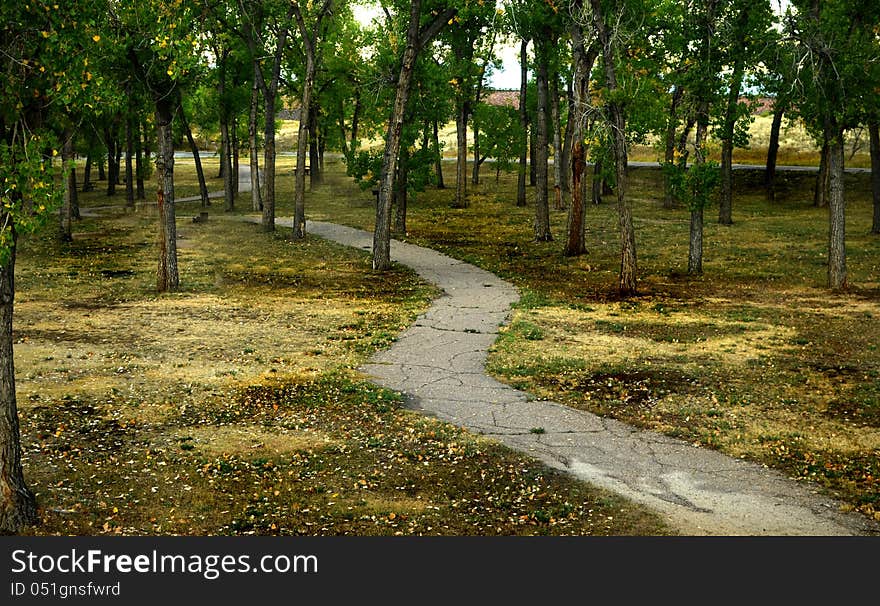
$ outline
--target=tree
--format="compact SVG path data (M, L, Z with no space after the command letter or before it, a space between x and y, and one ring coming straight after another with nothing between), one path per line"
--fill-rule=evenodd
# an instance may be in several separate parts
M373 256L372 265L374 270L383 271L389 269L391 264L390 253L391 212L392 192L397 171L405 109L410 91L416 59L421 51L458 11L456 7L448 7L428 16L427 23L422 26L422 0L412 0L409 4L409 15L406 28L406 41L401 58L399 74L396 84L395 99L387 127L380 181L373 242Z
M585 144L586 126L591 112L590 91L591 72L599 53L598 46L593 43L586 49L583 26L580 22L574 21L571 25L572 54L574 66L572 82L573 102L569 120L572 125L572 152L571 156L572 198L568 213L566 243L564 249L564 256L576 256L586 253L585 231L586 227L586 182L585 176L587 152Z
M305 56L305 72L301 92L301 110L297 148L297 160L295 178L295 195L293 233L294 239L305 238L305 219L304 206L306 146L310 138L315 136L314 128L310 128L313 105L312 99L318 59L319 39L322 20L331 13L332 0L324 0L312 18L312 23L308 26L297 1L292 1L291 5L302 42ZM311 163L311 171L319 171L316 161Z
M606 118L612 142L616 181L615 186L621 245L621 260L618 284L618 293L623 296L635 294L637 282L637 266L635 236L631 211L626 197L627 183L627 153L625 99L617 79L617 63L619 56L617 45L620 39L616 31L621 25L626 16L625 7L613 2L612 7L618 12L606 12L606 7L601 0L590 0L591 17L601 48L605 78Z
M0 8L0 54L3 58L0 103L0 534L14 534L39 521L36 500L25 480L21 463L21 450L15 384L12 331L15 292L14 273L18 239L45 224L60 201L62 189L55 186L61 175L53 166L52 157L58 153L47 118L55 103L63 106L73 90L83 91L90 87L91 72L82 55L76 53L86 35L96 43L101 39L92 21L87 21L77 30L65 18L65 13L56 5L32 3L3 3Z
M264 191L261 225L265 231L275 231L275 220L276 196L275 192L276 160L275 122L284 55L293 22L293 5L289 4L282 13L278 4L252 0L240 0L234 7L219 3L213 8L215 18L226 31L233 32L245 42L252 62L255 82L262 95L264 104L264 160L263 167Z
M829 289L842 291L848 287L846 260L844 169L844 131L859 123L864 106L860 99L875 93L876 83L866 66L877 62L876 25L880 20L880 7L875 3L863 3L852 0L842 0L824 3L817 0L794 0L785 20L787 33L794 42L796 106L800 115L814 131L821 132L823 141L828 147L827 163L829 178L829 227L827 276Z
M726 99L722 106L723 112L717 132L722 143L721 158L721 192L719 206L719 224L732 225L732 154L734 146L748 144L748 131L737 132L737 125L742 123L742 118L748 116L748 107L739 101L747 66L756 64L767 54L766 49L770 39L771 9L768 0L730 0L726 16L722 24L721 36L725 61L730 70Z
M129 61L132 74L152 99L157 141L157 205L159 217L157 288L159 292L175 291L179 288L174 183L174 150L173 123L178 107L178 89L185 83L200 61L198 34L193 28L200 10L195 4L173 0L151 0L143 3L111 5L114 22L119 24L119 43Z

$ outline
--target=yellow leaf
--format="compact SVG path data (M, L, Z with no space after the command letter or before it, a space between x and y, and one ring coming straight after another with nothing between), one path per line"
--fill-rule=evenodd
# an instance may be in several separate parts
M94 42L98 42L101 40L101 36L97 34L92 37L92 38Z

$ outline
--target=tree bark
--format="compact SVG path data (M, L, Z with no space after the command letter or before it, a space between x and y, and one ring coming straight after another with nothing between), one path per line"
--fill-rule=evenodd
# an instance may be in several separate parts
M240 156L240 149L238 133L238 119L237 115L233 114L230 121L230 134L232 157L231 167L232 169L232 179L233 201L239 193Z
M173 172L174 164L173 136L172 132L173 108L171 103L167 98L157 99L155 117L156 121L158 146L157 155L157 204L159 216L159 236L158 240L159 258L157 273L157 288L159 292L172 292L178 290L179 284L176 243L176 223Z
M721 188L719 210L719 224L726 225L732 225L732 165L733 139L738 107L738 101L744 73L744 62L740 53L739 58L735 61L730 83L725 111L725 115L722 134L721 169ZM747 8L743 12L747 19Z
M550 107L550 114L552 129L552 137L554 164L554 208L557 210L565 210L566 206L562 196L563 186L563 168L564 162L562 144L561 127L559 107L560 99L558 82L559 78L559 74L554 72L550 78L550 97L549 101Z
M13 348L14 267L16 255L15 232L12 227L9 252L0 268L0 534L5 535L17 534L27 527L39 523L35 494L26 485L21 462L20 433L16 398ZM11 224L11 218L4 214L0 214L2 225Z
M572 49L574 69L571 85L571 99L568 123L570 128L572 189L567 224L567 236L564 251L564 256L578 256L586 253L586 181L585 177L586 163L586 150L584 144L584 137L586 114L585 109L589 102L589 89L590 75L598 53L594 45L588 52L584 47L583 32L581 24L576 23L571 26Z
M297 145L297 153L295 175L293 238L297 240L305 237L305 176L307 148L309 139L309 116L311 105L311 100L315 71L313 58L307 55L305 79L303 83L302 100ZM311 171L317 170L317 166L310 166Z
M826 138L829 142L828 164L829 184L829 195L828 199L829 217L828 283L830 289L837 291L846 289L848 285L847 276L845 238L845 207L844 184L844 155L843 130L837 127L826 128Z
M131 116L127 116L125 127L125 176L126 207L134 208L135 204L135 191L133 158L134 154L134 142L133 121Z
M688 261L688 274L693 275L701 275L703 272L702 264L703 250L703 236L704 210L702 206L691 208L690 215L689 246Z
M263 207L260 186L261 181L259 171L258 148L258 126L257 122L258 118L259 90L255 79L252 87L248 126L249 142L249 159L251 187L252 210L256 212L261 211Z
M76 193L76 183L74 153L73 142L74 132L72 128L67 128L64 132L64 138L62 146L62 160L64 171L66 176L63 196L63 200L60 211L60 240L63 242L72 242L73 199Z
M786 108L781 104L777 106L774 104L774 113L771 125L764 179L764 184L768 201L775 201L776 192L775 190L776 170L782 121L785 113Z
M598 205L602 203L602 197L604 186L604 179L602 175L603 167L603 161L601 158L597 158L593 166L593 172L591 182L591 200L594 205Z
M618 216L621 244L621 261L618 284L618 291L621 296L629 296L636 293L637 279L637 263L634 230L631 211L626 198L627 184L627 146L625 133L626 125L624 110L618 101L610 101L607 106L612 139L616 174L616 192ZM606 85L612 98L619 91L616 76L616 53L612 37L605 22L601 0L590 0L596 29L602 48Z
M399 163L398 174L395 185L396 190L395 195L395 209L394 232L401 236L406 236L407 232L406 222L408 198L408 181L409 159L409 152L405 147L401 149Z
M310 188L313 189L320 185L323 181L321 155L320 148L321 136L319 130L317 107L313 99L312 101L309 113L309 162L310 170L309 174Z
M823 143L820 153L820 162L816 182L814 188L814 207L824 207L828 205L829 201L829 189L830 185L829 172L830 157L831 151L829 142L826 139Z
M873 208L872 234L880 234L880 123L876 117L870 120L868 124L870 141L871 173L871 177Z
M82 186L82 190L84 193L93 191L94 185L91 181L91 175L93 159L93 153L91 149L88 150L86 157L83 174L84 174Z
M296 163L293 238L297 240L305 237L305 167L305 162L308 144L311 157L310 163L311 185L320 184L320 177L315 178L316 172L320 171L316 150L309 143L316 143L316 133L317 117L312 98L316 72L318 32L321 20L330 9L332 0L325 0L318 12L313 29L309 32L297 2L292 2L291 6L302 40L306 58L306 69L302 92L302 98L297 146L297 159Z
M469 108L463 92L460 90L456 96L456 139L457 143L456 158L456 190L453 204L453 208L466 208L468 205L466 194L467 188L467 158L468 154L467 143L467 130L468 114Z
M178 102L178 110L182 124L182 128L187 139L194 160L199 187L201 202L201 206L205 208L210 205L210 201L206 181L198 147L191 130L190 125L186 117L182 103Z
M147 133L142 132L142 128L139 122L137 132L135 155L136 191L136 198L140 200L145 200L145 195L144 180L145 170L144 155L149 162L149 151L144 145L144 140L143 136Z
M439 189L445 189L442 166L442 152L439 140L439 131L438 120L433 120L433 142L436 155L435 160L435 170L437 182L436 187Z
M264 162L265 196L263 202L263 210L261 224L265 231L275 231L275 167L276 149L274 120L275 122L275 105L276 101L274 95L268 95L264 94Z
M412 0L411 2L405 49L403 53L394 102L386 135L386 141L379 187L379 198L377 203L372 255L372 268L377 271L387 271L390 267L391 200L400 149L403 123L405 110L410 91L415 63L420 49L432 39L455 13L455 9L448 9L435 16L431 23L420 32L419 25L421 14L421 0Z
M688 264L688 274L695 275L702 275L704 212L703 201L699 199L692 202L691 211ZM702 166L705 162L705 143L707 135L709 116L709 101L702 100L698 108L697 127L695 135L695 165Z
M519 169L518 173L516 205L522 207L526 206L526 179L529 133L529 124L527 108L528 62L527 51L529 40L525 38L521 39L520 52L521 82L519 100L519 111L522 141L520 147Z
M541 242L548 242L553 240L550 228L549 208L548 149L549 140L548 133L548 100L549 94L548 85L549 71L545 43L538 42L536 50L537 70L537 105L534 164L536 171L535 215L534 224L535 240Z
M571 162L573 143L573 117L575 113L573 91L573 82L570 78L567 84L566 98L566 102L568 106L568 118L566 121L563 137L561 161L561 179L562 201L565 208L570 205L572 194L572 166Z
M668 166L672 166L675 160L676 138L676 127L678 123L678 108L683 98L683 88L676 86L672 94L670 110L667 119L667 124L665 140L664 163ZM672 187L672 176L667 170L664 174L664 192L663 209L670 210L674 208L675 202Z
M118 167L116 164L116 147L117 145L115 131L109 126L105 128L105 136L107 151L107 184L106 195L111 196L115 195L115 188L118 181Z

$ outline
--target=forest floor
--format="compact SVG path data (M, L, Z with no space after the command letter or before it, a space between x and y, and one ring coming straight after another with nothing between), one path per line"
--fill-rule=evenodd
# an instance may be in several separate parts
M611 200L588 209L588 254L578 258L563 258L560 246L567 212L552 211L554 243L533 242L533 205L518 209L514 204L514 177L485 172L481 186L470 186L468 209L450 209L453 191L430 188L410 199L406 233L395 237L440 251L487 269L517 285L523 293L509 324L490 353L488 369L498 379L535 395L679 438L768 466L826 491L868 517L880 519L880 240L870 233L869 173L846 176L849 291L833 295L826 288L827 209L812 207L812 174L781 174L777 201L768 204L760 186L760 173L744 171L735 174L734 226L719 226L707 210L703 277L687 276L688 216L686 209L663 210L659 170L633 168L631 193L639 260L640 295L623 301L614 296L619 260L616 210ZM372 230L375 200L370 192L358 192L336 166L331 169L326 183L312 193L306 216Z
M114 197L98 191L80 196L85 218L75 223L73 243L57 243L49 226L41 237L23 239L19 252L14 336L25 477L38 498L42 523L28 532L41 535L435 534L659 535L672 533L656 515L610 493L589 486L493 442L405 409L398 395L370 384L355 369L377 350L387 347L437 293L404 267L376 279L366 254L313 237L294 243L283 230L268 235L211 205L207 222L193 223L199 204L183 204L178 208L180 293L155 294L155 209L148 203L126 212L122 187ZM196 193L193 171L180 161L176 191L180 198ZM239 197L240 214L250 205L246 194Z
M24 242L19 265L16 360L27 478L39 494L45 523L33 532L44 534L281 534L667 534L658 518L609 494L593 490L473 435L404 410L394 395L371 386L352 370L411 321L436 293L401 267L379 284L365 255L311 237L298 244L228 220L214 202L207 223L192 224L197 205L180 207L182 293L154 295L153 220L149 208L79 221L72 246L59 246L49 238ZM782 174L776 203L767 203L754 173L737 173L733 227L718 226L707 211L703 277L686 276L688 216L685 209L662 210L657 169L633 169L631 194L639 255L640 295L623 302L613 295L618 265L616 214L611 200L588 209L588 255L572 259L560 255L566 211L552 211L554 243L533 242L533 208L513 205L514 178L485 169L481 186L469 186L469 209L450 209L452 190L429 189L411 198L405 239L463 259L512 281L524 294L490 356L489 371L499 379L534 394L766 465L830 493L869 518L880 519L880 239L870 234L869 175L847 175L849 292L831 295L825 288L826 209L813 208L811 175ZM375 197L346 178L340 165L329 160L326 181L307 195L306 217L372 229ZM280 160L278 217L292 209L292 158ZM182 161L178 197L197 193ZM108 204L103 192L84 198L83 206ZM237 215L250 213L247 194L239 196Z

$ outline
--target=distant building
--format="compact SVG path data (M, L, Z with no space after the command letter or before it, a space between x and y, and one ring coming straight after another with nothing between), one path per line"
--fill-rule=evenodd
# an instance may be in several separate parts
M519 90L494 90L484 97L483 101L487 104L493 106L499 106L518 107L519 101Z

